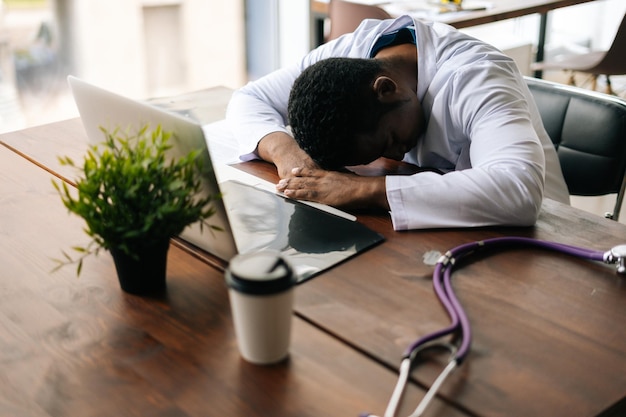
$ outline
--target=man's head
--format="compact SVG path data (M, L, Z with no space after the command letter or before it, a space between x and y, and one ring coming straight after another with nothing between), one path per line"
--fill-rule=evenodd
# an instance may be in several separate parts
M397 73L388 61L376 59L328 58L307 68L295 81L289 98L288 117L296 141L321 168L330 169L368 163L382 156L399 159L414 146L423 128L422 110L415 94L391 77Z

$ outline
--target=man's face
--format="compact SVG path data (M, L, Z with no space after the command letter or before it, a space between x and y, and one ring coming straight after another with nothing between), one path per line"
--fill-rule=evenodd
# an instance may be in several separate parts
M347 166L367 164L379 158L384 157L400 161L409 150L416 146L418 139L424 131L424 117L422 108L418 98L414 96L402 102L399 106L385 114L380 120L376 130L372 133L357 135L357 146Z

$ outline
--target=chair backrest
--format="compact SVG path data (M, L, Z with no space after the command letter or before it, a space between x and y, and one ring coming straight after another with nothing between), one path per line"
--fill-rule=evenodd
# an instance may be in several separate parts
M608 75L621 75L626 74L626 13L622 20L615 37L609 49L606 53L601 61L594 68L593 73Z
M617 220L625 188L626 156L626 101L613 96L533 78L527 77L526 81L540 111L544 126L556 148L564 175L570 194L584 196L595 196L618 193L614 214L610 217Z
M352 2L344 0L330 0L328 14L330 21L330 32L327 40L332 40L344 34L354 31L364 19L372 18L375 19L388 19L392 17L386 11L381 8L376 6Z

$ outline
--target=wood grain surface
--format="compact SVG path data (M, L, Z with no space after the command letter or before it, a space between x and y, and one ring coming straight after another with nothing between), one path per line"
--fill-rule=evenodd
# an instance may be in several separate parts
M362 411L382 412L396 378L395 373L300 318L294 318L292 344L289 360L273 366L254 366L240 359L233 330L223 273L172 244L168 255L167 294L161 297L139 297L123 293L119 287L112 260L107 252L86 260L82 275L77 278L73 266L50 273L61 250L83 241L82 220L68 214L50 183L51 174L0 145L0 362L0 416L284 416L357 415ZM438 400L429 415L466 416ZM412 385L407 394L413 399L420 399L424 392ZM402 411L407 414L414 403L407 403Z

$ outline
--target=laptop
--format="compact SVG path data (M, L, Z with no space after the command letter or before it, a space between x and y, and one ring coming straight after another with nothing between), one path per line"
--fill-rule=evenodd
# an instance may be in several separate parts
M279 251L292 266L300 283L384 241L382 236L359 223L304 203L240 181L228 179L218 183L217 166L211 158L210 149L211 137L207 138L202 125L197 121L178 112L173 112L149 102L130 99L98 87L76 77L69 76L68 81L84 127L91 145L105 141L101 127L111 131L117 128L127 131L137 130L148 123L150 130L160 125L164 131L172 132L170 153L173 159L187 154L192 150L200 150L205 169L203 176L203 193L212 195L221 194L222 198L212 200L216 213L206 221L221 230L215 231L205 227L201 228L199 223L187 227L179 237L185 241L225 261L229 261L235 255L270 249Z

